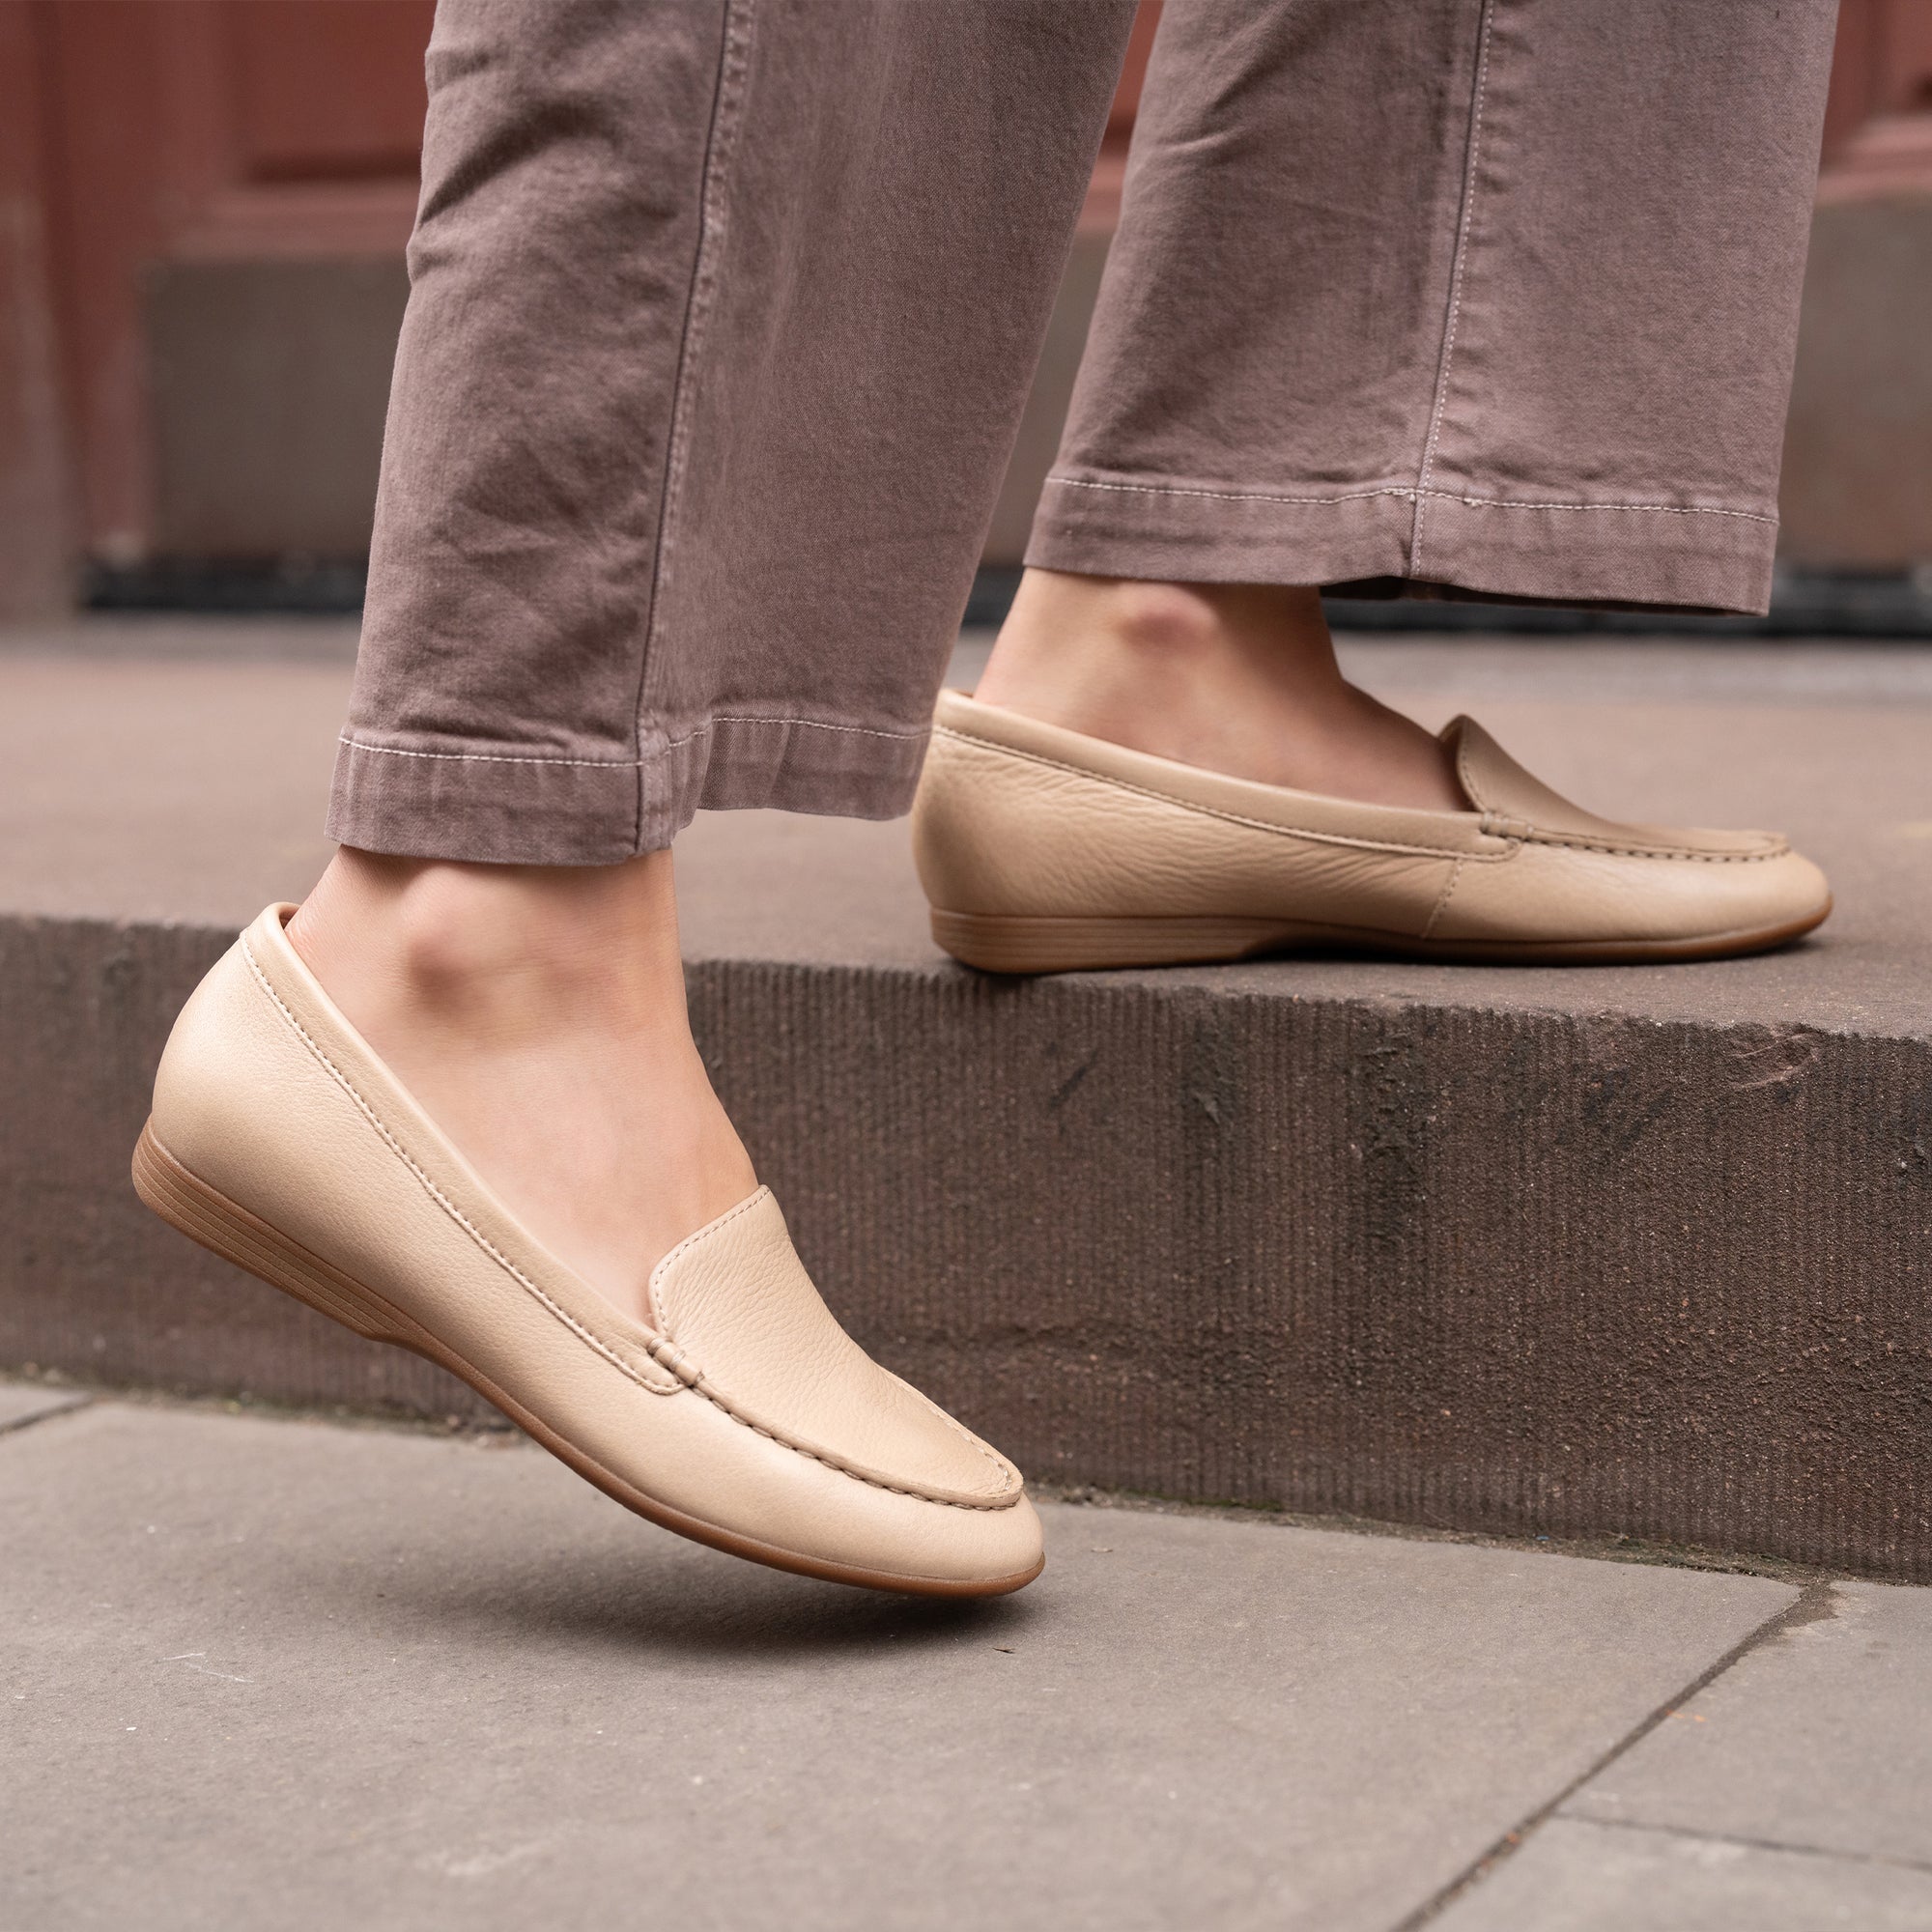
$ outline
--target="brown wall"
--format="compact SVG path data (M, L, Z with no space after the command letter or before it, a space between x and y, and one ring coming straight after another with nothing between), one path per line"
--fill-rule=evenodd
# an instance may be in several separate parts
M126 566L158 554L242 555L308 548L352 554L363 547L387 364L405 290L400 255L412 218L424 95L422 65L432 0L0 0L0 142L20 154L0 162L0 190L30 211L34 236L0 287L0 408L34 409L59 435L0 442L0 493L62 505L64 528L37 536L29 563L0 564L0 606L32 607L76 554ZM53 356L17 344L37 327L53 335Z
M40 91L34 83L36 50L32 20L22 7L0 3L0 614L40 615L62 607L68 595L73 522L66 438L57 381L58 336L50 265Z

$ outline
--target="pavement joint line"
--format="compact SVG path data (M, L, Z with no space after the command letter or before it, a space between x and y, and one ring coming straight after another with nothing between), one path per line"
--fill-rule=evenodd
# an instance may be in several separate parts
M1574 1796L1745 1658L1790 1630L1836 1616L1833 1579L1822 1577L1804 1587L1794 1602L1757 1627L1655 1709L1538 1808L1522 1818L1412 1913L1393 1925L1390 1932L1418 1932L1520 1851L1533 1835Z
M1692 1840L1735 1845L1744 1848L1854 1863L1878 1865L1921 1874L1932 1874L1932 1861L1904 1858L1887 1854L1857 1851L1640 1819L1615 1819L1565 1812L1560 1819L1563 1824L1588 1826L1607 1831L1657 1833Z
M94 1404L99 1398L96 1394L71 1391L73 1399L48 1409L9 1420L0 1420L0 1436L17 1434L63 1417L77 1414ZM29 1382L15 1386L35 1386Z

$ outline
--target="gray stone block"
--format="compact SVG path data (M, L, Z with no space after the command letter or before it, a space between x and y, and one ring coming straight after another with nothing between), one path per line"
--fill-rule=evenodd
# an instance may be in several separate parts
M1577 1795L1567 1808L1577 1815L1613 1823L1651 1826L1918 1864L1932 1878L1932 1592L1848 1581L1832 1586L1829 1614L1794 1625L1747 1656Z
M924 1605L777 1575L680 1542L633 1519L533 1449L388 1431L100 1406L60 1425L0 1438L0 1646L7 1654L9 1748L0 1755L0 1921L40 1927L247 1928L711 1925L738 1928L1281 1928L1378 1932L1395 1924L1793 1597L1767 1579L1191 1518L1048 1506L1046 1575L1021 1596L982 1605Z

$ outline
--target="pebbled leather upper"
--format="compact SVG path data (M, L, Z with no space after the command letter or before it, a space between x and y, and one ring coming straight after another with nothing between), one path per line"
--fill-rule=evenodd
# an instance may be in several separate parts
M1776 835L1623 825L1579 809L1523 770L1473 721L1460 717L1445 731L1469 810L1444 812L1377 806L1240 781L1081 735L948 691L942 694L914 817L915 859L931 904L950 912L1029 918L1151 918L1236 915L1416 939L1534 943L1688 939L1799 921L1830 904L1823 874Z

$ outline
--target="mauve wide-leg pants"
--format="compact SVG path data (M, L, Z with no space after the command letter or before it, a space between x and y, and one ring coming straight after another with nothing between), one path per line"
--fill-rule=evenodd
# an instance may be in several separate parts
M386 437L362 644L328 823L337 840L376 851L496 862L609 863L662 846L703 806L889 816L909 806L941 677L1029 384L1134 13L1129 0L442 0L430 49L423 187ZM1761 611L1768 595L1780 452L1835 0L1167 0L1141 105L1122 211L1066 433L1027 559L1062 571L1179 581L1364 583L1409 593Z

